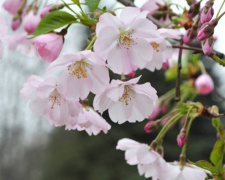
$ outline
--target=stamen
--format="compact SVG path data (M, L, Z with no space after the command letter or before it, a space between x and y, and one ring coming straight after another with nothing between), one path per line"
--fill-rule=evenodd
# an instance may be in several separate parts
M117 41L118 41L118 46L121 47L121 46L128 49L130 47L135 44L133 39L132 34L133 30L128 30L130 31L124 31L120 32L119 37Z
M129 86L125 85L127 86L124 86L124 93L123 94L119 99L120 102L124 102L126 106L127 105L130 103L128 102L132 100L133 97L134 99L134 96L132 96L133 93Z
M60 99L61 97L57 90L58 89L54 89L50 95L49 97L49 101L53 103L52 104L51 109L53 109L55 105L56 103L56 105L60 105Z
M157 44L159 43L154 42L150 43L153 48L156 52L160 52L159 51L158 47L161 45Z
M70 75L74 75L79 79L83 77L83 78L87 78L87 69L86 69L87 67L91 69L89 66L91 66L88 63L83 60L79 61L78 61L73 64L69 65L67 68L69 72Z

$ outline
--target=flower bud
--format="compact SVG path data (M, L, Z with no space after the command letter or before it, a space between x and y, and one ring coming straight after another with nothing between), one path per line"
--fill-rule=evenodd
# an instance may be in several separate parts
M189 10L187 14L187 17L191 19L195 17L199 12L200 6L200 2L196 3L195 3L191 5Z
M154 131L159 127L160 123L160 121L158 120L156 121L150 121L145 125L144 129L146 133L150 133Z
M197 89L199 93L199 94L206 95L207 95L212 92L214 88L214 84L212 79L211 78L208 74L203 74L201 75L197 78L195 82L195 86Z
M55 4L51 4L47 6L42 10L40 15L41 17L42 18L48 14L50 13L51 9L51 8L55 6Z
M210 37L204 41L203 41L202 45L203 53L206 55L210 55L212 53L214 44L214 39L212 36Z
M170 68L170 64L168 59L165 59L167 60L163 62L162 67L164 70L168 70Z
M43 35L37 37L34 39L35 43L35 47L38 53L41 57L43 59L48 62L51 62L55 60L59 55L62 49L63 45L63 35L58 34L54 33L51 33Z
M211 1L207 1L204 7L201 9L200 14L200 22L203 24L210 21L212 19L214 12L213 7L212 9L213 2L210 0Z
M149 117L148 118L149 120L154 119L158 116L160 112L160 109L158 105L159 104L155 104L153 110L153 111Z
M186 131L183 127L177 137L177 143L179 147L181 147L185 145L187 140L187 138Z
M130 78L134 78L134 77L136 73L136 71L132 70L127 76Z
M13 18L11 22L11 28L14 32L15 31L19 28L21 24L21 20L20 17L18 18Z
M200 29L197 36L198 40L199 40L201 41L206 39L214 33L214 29L217 23L217 20L213 21L212 21L208 23L208 22L203 24Z
M40 16L36 14L32 11L30 11L25 17L23 23L24 28L27 33L33 33L36 29L41 19Z
M193 28L190 29L189 28L183 38L183 42L184 44L188 44L192 41L193 41L197 34L196 30Z

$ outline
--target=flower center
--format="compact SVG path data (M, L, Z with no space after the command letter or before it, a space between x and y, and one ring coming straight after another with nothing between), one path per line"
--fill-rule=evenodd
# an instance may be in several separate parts
M120 102L124 102L126 106L127 105L129 104L129 101L131 101L133 97L134 99L133 92L129 86L127 85L124 86L124 90L123 94L119 99Z
M51 109L53 109L55 104L58 105L60 105L60 101L61 97L57 90L58 89L54 89L51 93L49 97L49 101L53 103L52 104Z
M79 79L83 77L83 78L87 78L87 67L89 67L89 64L83 60L79 61L78 61L73 64L69 65L67 68L69 72L70 75L74 75Z
M160 45L159 44L155 42L152 42L150 43L153 48L156 52L159 52L159 49L158 49Z
M127 49L133 45L134 45L134 42L132 38L132 34L133 30L128 30L130 31L124 31L120 32L118 40L117 40L119 44L119 46L121 45L126 48L127 48Z

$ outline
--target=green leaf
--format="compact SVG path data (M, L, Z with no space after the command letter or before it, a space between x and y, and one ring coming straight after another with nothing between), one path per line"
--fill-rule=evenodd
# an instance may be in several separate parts
M193 64L196 65L198 64L199 60L200 60L201 54L191 54L190 58Z
M218 163L222 162L221 161L222 158L223 160L224 146L224 139L222 139L224 138L220 139L216 142L210 155L210 159L212 163L216 166L218 166Z
M95 11L98 7L99 4L101 0L85 0L87 5L91 10Z
M32 38L40 35L45 34L54 30L62 27L69 24L75 23L77 22L75 17L72 15L66 12L60 11L53 11L44 17L39 24L35 32L30 35L34 35L33 36Z
M79 0L71 0L72 2L80 7L80 4Z
M209 171L213 173L217 172L216 171L216 167L214 167L210 162L203 160L199 160L201 161L197 161L196 163L189 161L190 163L204 169Z

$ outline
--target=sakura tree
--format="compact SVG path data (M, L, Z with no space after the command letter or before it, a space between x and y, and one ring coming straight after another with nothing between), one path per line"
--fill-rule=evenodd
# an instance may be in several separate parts
M111 128L110 124L102 117L103 112L107 111L111 120L115 123L122 124L126 122L137 123L149 119L144 128L146 135L161 128L153 141L148 144L141 143L126 137L119 140L116 149L125 151L125 159L129 165L137 165L139 175L154 180L221 180L225 179L225 171L223 165L223 156L225 148L225 133L223 125L220 119L224 114L219 112L219 107L215 104L208 108L202 103L195 100L197 96L208 96L214 89L214 82L206 70L202 58L206 56L215 63L225 66L224 54L213 49L214 44L217 39L214 35L214 29L220 25L220 20L225 13L221 11L225 1L220 2L220 9L214 9L214 0L203 1L191 0L186 0L188 8L181 6L174 1L154 0L149 0L140 7L135 6L137 2L126 0L117 0L124 7L111 10L106 7L99 6L101 0L89 0L81 1L77 0L45 5L37 0L30 2L26 0L5 0L3 7L12 17L11 28L14 32L22 25L24 29L23 33L12 35L7 34L7 27L4 18L0 16L0 59L3 54L3 43L8 44L8 48L14 51L18 50L22 53L31 54L36 54L50 65L46 68L46 77L39 77L35 75L30 76L24 84L20 93L28 104L32 112L48 121L55 127L64 126L66 130L86 131L90 135L97 135L102 131L106 134ZM208 161L204 160L192 162L190 157L186 157L186 151L189 133L195 119L202 116L211 121L213 126L216 130L218 139L215 143ZM60 55L65 41L68 29L74 24L81 24L90 28L90 32L87 46L83 51L64 54ZM140 83L141 75L136 75L136 71L141 72L145 69L153 71L164 69L167 79L176 80L176 86L158 98L157 91L150 82ZM177 123L181 123L180 132L177 136L177 145L182 149L178 162L166 162L163 157L164 153L163 142L164 137ZM90 95L95 95L93 103L89 103ZM120 78L114 79L112 74ZM18 47L23 46L23 51Z

